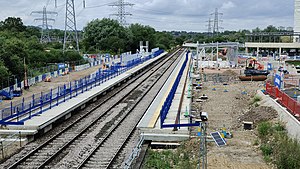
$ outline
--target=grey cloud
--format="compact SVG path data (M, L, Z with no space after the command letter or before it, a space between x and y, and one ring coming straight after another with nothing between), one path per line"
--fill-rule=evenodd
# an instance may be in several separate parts
M133 17L127 17L128 22L133 23L137 22L142 24L149 25L159 30L175 30L198 31L206 31L206 22L211 16L210 14L214 12L215 8L219 8L219 11L223 13L221 26L228 30L251 29L257 27L264 27L271 24L277 26L293 26L293 0L149 0L145 1L141 0L127 0L128 2L136 4L132 8L130 7L126 8L126 10L132 13ZM31 11L36 10L42 10L43 6L45 6L48 0L0 0L0 19L3 20L9 16L21 17L26 25L38 25L39 23L33 22L34 17L30 15ZM82 0L75 0L77 17L78 28L81 29L90 21L97 18L108 18L110 13L116 13L118 9L103 5L105 4L113 2L118 0L98 1L100 0L86 0L87 7L96 7L83 9L82 6ZM64 27L64 6L65 0L57 0L59 7L54 9L54 0L49 0L48 10L59 11L59 16L55 17L56 21L53 27L63 29Z

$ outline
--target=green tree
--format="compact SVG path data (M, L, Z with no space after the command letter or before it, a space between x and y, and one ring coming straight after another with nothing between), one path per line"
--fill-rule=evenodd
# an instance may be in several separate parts
M14 75L16 75L20 80L23 76L23 58L28 58L27 56L27 52L26 52L24 43L19 39L15 38L10 38L12 39L6 39L4 44L2 46L1 50L0 57L3 61L4 62L6 67L9 68L10 72Z
M84 37L85 37L84 41L85 49L90 52L97 52L95 51L90 51L93 49L98 49L102 51L110 51L114 53L118 53L119 49L121 52L125 51L125 48L128 43L129 39L127 34L125 28L123 27L115 20L105 18L101 20L97 19L90 22L87 25L84 29Z
M163 49L166 50L171 48L172 47L176 46L176 43L174 38L170 33L164 32L157 32L156 34L156 38L157 46L158 46Z
M21 18L9 17L8 18L1 22L0 25L1 29L4 30L8 30L12 32L21 32L25 30L26 28L23 23Z
M268 27L263 30L265 32L279 32L279 31L275 26L271 25L268 25L270 26L266 26Z
M155 37L155 33L156 33L155 29L149 26L144 26L140 24L134 24L130 25L129 29L132 33L133 36L132 39L131 51L135 52L136 49L139 49L140 41L144 41L142 42L146 43L144 42L149 41L149 49L156 47Z
M9 71L7 67L5 67L4 62L0 60L0 74L1 88L5 87L4 86L3 82L6 81L9 76L10 76Z

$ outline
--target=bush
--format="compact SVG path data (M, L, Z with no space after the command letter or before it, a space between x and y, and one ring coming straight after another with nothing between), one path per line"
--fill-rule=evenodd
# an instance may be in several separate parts
M258 131L259 137L263 139L263 141L265 141L264 139L271 133L272 125L270 122L261 122L258 126Z
M186 169L195 169L198 163L198 157L196 160L191 151L192 151L194 147L189 144L183 143L182 142L181 146L174 150L161 150L157 151L149 149L145 159L145 162L142 168L147 169L159 168L166 169L170 168L179 169L183 168ZM198 143L198 142L196 144L200 145Z
M283 125L279 123L275 123L277 124L274 124L273 129L276 131L281 132L285 131L285 129Z
M258 134L262 141L262 146L261 144L260 148L264 156L264 160L267 162L271 162L273 160L274 163L278 169L293 169L300 168L300 145L298 141L294 139L290 139L286 133L283 125L279 123L273 124L269 122L263 122L258 125Z
M277 137L280 137L276 139L277 146L276 144L274 147L274 159L275 163L279 169L289 169L300 168L300 146L297 140L291 139L286 135L282 135L282 134Z
M255 106L257 104L258 105L257 101L258 102L262 100L262 98L260 96L256 95L252 98L254 99L251 101L251 105L255 104ZM257 107L258 106L256 106L256 107Z
M260 147L261 151L262 151L264 156L268 156L272 154L273 153L273 149L271 145L269 144L262 144Z

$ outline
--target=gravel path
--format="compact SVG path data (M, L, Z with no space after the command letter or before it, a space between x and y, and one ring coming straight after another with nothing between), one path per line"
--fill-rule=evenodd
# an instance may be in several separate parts
M258 147L253 145L257 137L255 131L251 130L243 130L242 120L249 119L249 113L257 112L253 116L257 117L256 122L261 121L266 116L265 120L276 118L276 113L274 114L272 110L267 110L264 108L255 108L251 103L253 97L256 93L256 91L263 88L263 82L248 82L230 81L227 86L221 83L205 82L204 81L202 90L194 90L194 95L196 98L204 94L208 96L208 100L201 103L194 103L192 108L200 110L208 113L208 133L216 131L220 131L223 126L234 135L232 139L227 139L227 146L218 148L214 142L208 143L208 169L232 169L234 168L239 169L266 169L271 168L265 163ZM257 114L265 113L265 116L257 116ZM242 92L246 92L248 94L242 94Z

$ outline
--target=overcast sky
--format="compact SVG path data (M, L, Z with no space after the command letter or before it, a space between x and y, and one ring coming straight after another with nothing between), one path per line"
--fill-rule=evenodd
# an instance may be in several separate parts
M215 17L210 13L214 13L216 7L222 13L220 26L227 30L253 29L256 27L264 28L268 25L282 26L286 27L293 26L294 0L127 0L127 2L135 4L133 7L126 7L126 11L134 15L126 17L127 23L139 23L145 25L149 25L160 31L165 30L169 31L174 30L191 31L202 32L207 31L207 27L209 18L213 19ZM37 11L42 10L44 6L47 6L47 10L58 12L58 16L51 16L57 21L54 23L50 22L54 28L64 29L65 0L57 0L57 8L55 8L55 0L0 0L0 21L10 16L21 17L25 25L41 25L41 22L35 22L34 19L43 15L31 15L31 11ZM109 18L111 13L117 13L117 8L106 5L114 2L118 0L86 0L86 8L84 9L82 0L75 0L75 6L77 18L77 26L80 30L90 21L97 18Z

